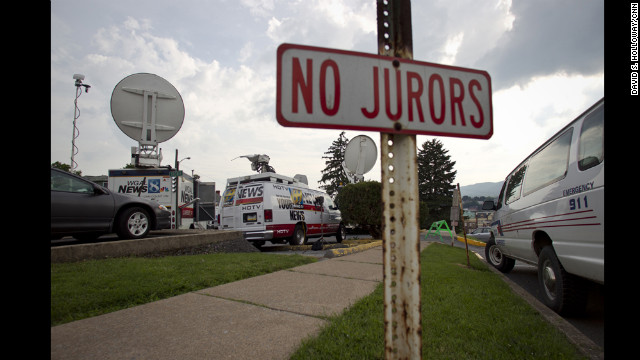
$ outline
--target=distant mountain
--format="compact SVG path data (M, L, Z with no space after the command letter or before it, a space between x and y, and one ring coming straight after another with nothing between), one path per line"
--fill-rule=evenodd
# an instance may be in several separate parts
M464 196L474 197L485 196L489 196L497 198L501 187L503 182L482 182L484 183L479 183L460 187L461 194L464 198Z

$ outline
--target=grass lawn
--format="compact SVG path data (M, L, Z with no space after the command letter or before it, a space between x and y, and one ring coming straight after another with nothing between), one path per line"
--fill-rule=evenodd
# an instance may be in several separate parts
M464 249L434 243L421 253L422 350L423 359L580 359L584 358L562 333L548 323L522 299L513 293L500 277L488 269L485 263L470 254L471 267L467 269ZM384 359L383 284L380 284L372 294L362 299L340 315L329 319L329 323L318 336L305 340L291 359Z
M213 254L149 258L135 257L85 261L72 263L51 263L51 326L99 315L201 289L219 285L317 261L315 258L298 255L282 255L255 253L219 253Z

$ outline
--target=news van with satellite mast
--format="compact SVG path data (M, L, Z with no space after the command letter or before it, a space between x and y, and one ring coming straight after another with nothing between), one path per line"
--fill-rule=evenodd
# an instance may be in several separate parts
M258 248L268 241L272 243L289 243L293 245L301 245L306 243L308 238L328 236L335 236L339 243L347 236L340 212L329 195L317 190L309 189L305 175L297 175L292 178L275 173L274 169L268 165L269 157L265 155L245 155L252 163L252 169L260 173L227 179L226 187L222 196L219 213L219 230L238 230L243 232L245 238Z
M506 177L496 203L490 201L483 203L483 210L495 210L492 233L485 247L486 261L505 274L512 270L516 260L535 265L538 269L538 281L545 304L560 314L580 313L586 305L588 280L604 285L604 98L602 98L543 144L522 162Z

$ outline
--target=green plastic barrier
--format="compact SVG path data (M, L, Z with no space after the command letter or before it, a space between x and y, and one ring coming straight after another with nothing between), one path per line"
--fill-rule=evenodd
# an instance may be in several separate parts
M441 228L444 226L449 233L449 234L453 240L453 236L451 230L449 229L447 224L445 220L441 220L433 223L432 224L428 232L425 237L425 241L427 239L431 232L434 228L435 226L435 233L437 233L440 238L441 241L444 242L440 233Z

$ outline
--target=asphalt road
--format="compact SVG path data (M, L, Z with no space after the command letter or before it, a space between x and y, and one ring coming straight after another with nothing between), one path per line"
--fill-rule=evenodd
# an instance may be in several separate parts
M320 258L323 258L325 254L325 250L293 250L286 244L272 244L269 242L262 246L262 251L267 253L282 254L298 254L308 256L312 256ZM357 235L347 234L346 240L359 239L371 239L371 236L367 235ZM337 244L336 236L325 236L323 240L325 244ZM320 238L311 238L307 240L307 245L313 245Z

